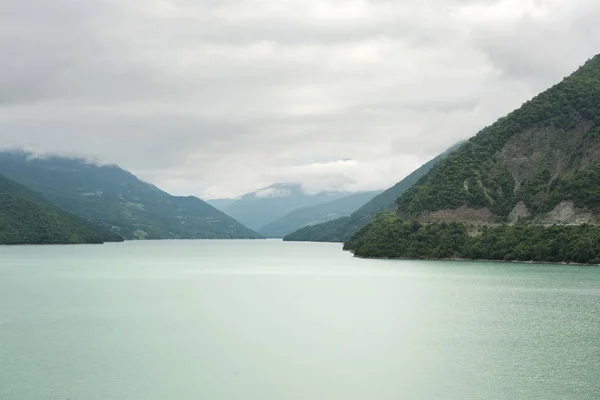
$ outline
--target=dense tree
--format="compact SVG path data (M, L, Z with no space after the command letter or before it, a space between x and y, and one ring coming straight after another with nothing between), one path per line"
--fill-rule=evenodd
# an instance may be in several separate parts
M59 209L37 194L10 180L0 174L0 244L51 244L102 243L106 241L123 241L123 237Z
M445 258L600 263L600 225L575 225L582 220L572 214L586 212L586 220L597 223L600 218L600 56L590 60L581 68L558 84L527 102L521 107L480 132L457 150L434 166L431 171L398 198L396 215L381 215L351 238L344 246L359 256L373 257ZM487 208L492 212L492 218L479 219L460 216L460 211ZM511 212L520 201L527 208L516 224L505 224ZM453 220L464 223L438 223L430 212L444 210L440 215L452 215ZM573 225L544 226L551 219L573 221ZM569 204L570 216L557 217ZM411 222L411 218L429 222L422 225Z
M453 209L466 205L472 208L489 208L500 222L504 220L519 201L523 201L534 215L549 211L563 200L573 200L576 206L600 212L600 162L597 156L600 152L600 55L588 61L584 66L561 82L527 102L519 108L481 131L451 155L441 161L425 176L399 197L397 204L400 215L407 217L416 217L427 211ZM511 139L512 147L506 147Z
M390 213L382 213L369 224L358 232L345 244L344 248L353 252L357 256L371 258L400 258L423 259L455 258L478 259L486 260L555 262L600 263L600 226L592 225L558 225L546 226L521 223L512 225L504 224L493 226L480 226L463 223L421 223L405 220Z

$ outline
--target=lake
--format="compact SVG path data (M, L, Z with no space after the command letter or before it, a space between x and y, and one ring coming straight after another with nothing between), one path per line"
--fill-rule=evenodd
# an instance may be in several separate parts
M92 246L0 247L0 399L15 400L178 399L243 400L402 399L495 399L600 399L600 267L435 261L360 260L341 250L340 244L286 243L279 241L156 241Z

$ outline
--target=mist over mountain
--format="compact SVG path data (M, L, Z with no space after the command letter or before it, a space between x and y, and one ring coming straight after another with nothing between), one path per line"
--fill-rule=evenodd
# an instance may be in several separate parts
M221 210L225 208L230 205L238 199L230 198L223 198L219 199L209 199L204 201L217 209Z
M0 173L17 182L41 194L45 198L63 210L103 226L112 231L130 239L261 238L259 234L247 228L229 216L197 198L192 196L183 197L170 195L153 185L142 181L132 174L115 165L99 165L80 159L55 156L37 157L23 151L1 151L0 156Z
M239 221L246 226L257 231L293 211L297 209L324 203L345 197L351 194L347 192L331 192L325 191L314 194L310 194L304 191L301 185L297 184L281 183L277 183L272 185L244 195L237 199L227 199L209 200L209 204L213 204L221 210Z
M374 191L372 192L362 192L338 199L315 205L300 208L293 211L263 227L258 231L266 237L281 238L295 231L304 227L322 223L342 217L348 216L364 204L382 191Z
M283 240L290 241L342 242L349 239L354 233L367 224L380 212L394 210L396 198L413 185L436 165L439 161L458 148L462 142L453 146L440 155L429 161L411 173L402 180L373 198L354 212L348 217L344 217L318 224L306 226L285 236Z

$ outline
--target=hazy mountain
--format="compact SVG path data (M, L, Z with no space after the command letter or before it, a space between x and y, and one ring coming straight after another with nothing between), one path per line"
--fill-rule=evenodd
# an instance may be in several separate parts
M423 228L416 223L407 227L401 219L383 218L360 232L346 246L361 256L457 257L530 260L593 262L600 260L600 229L591 226L600 223L600 87L600 56L596 56L573 74L483 130L438 164L412 187L401 195L397 202L397 216L429 223ZM497 226L500 223L517 223L514 227ZM543 227L553 224L565 224L550 228Z
M317 205L300 208L289 213L277 220L265 226L258 231L266 237L271 237L280 238L303 227L329 221L349 215L382 191L356 193L352 195Z
M24 152L0 152L0 173L39 193L62 209L86 219L104 226L122 235L128 239L207 238L257 238L261 237L232 218L195 197L181 197L173 196L148 183L141 181L132 174L114 165L97 165L78 159L59 157L36 158Z
M65 244L88 243L101 243L105 241L123 241L122 237L90 222L62 211L38 194L1 175L0 176L0 244Z
M348 239L359 229L367 224L380 212L394 209L396 200L403 192L409 188L428 172L443 158L456 149L459 145L455 145L442 154L426 163L393 186L373 198L353 213L349 217L341 218L323 223L305 227L289 234L283 238L287 241L305 241L328 242L343 242Z
M226 198L222 198L220 199L215 199L205 200L205 202L219 210L222 210L227 207L239 199Z
M351 193L345 192L322 192L315 194L310 194L305 192L300 185L282 183L278 183L268 187L260 189L254 192L244 195L230 204L223 206L225 199L220 199L217 205L221 204L220 209L250 228L258 231L263 227L279 219L294 210L305 207L323 203L333 200L348 196Z

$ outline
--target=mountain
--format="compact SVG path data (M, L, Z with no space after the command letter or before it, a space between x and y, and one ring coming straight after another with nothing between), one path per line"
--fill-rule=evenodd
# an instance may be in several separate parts
M227 207L236 201L238 199L222 198L220 199L215 199L205 200L205 202L217 209L221 210Z
M575 248L600 255L599 235L589 226L600 223L600 96L600 55L590 60L573 74L483 130L438 164L397 200L398 221L388 218L373 224L360 232L348 244L348 249L372 256L391 252L396 256L404 254L419 234L424 239L427 231L439 229L440 235L448 229L448 223L458 223L453 229L465 230L470 238L464 246L457 242L445 255L454 256L470 255L476 258L505 258L549 260L559 259L576 261ZM406 237L402 226L404 219L415 220ZM563 236L563 243L555 243L550 233ZM424 249L413 254L426 256L430 253ZM407 239L404 245L398 245L403 240L393 241L394 237ZM514 228L502 227L504 223L516 224ZM378 238L381 244L364 238ZM419 222L427 222L426 227L419 227ZM563 224L548 230L551 224ZM540 242L531 241L531 237L540 238ZM571 248L563 248L567 242ZM467 250L472 244L475 250ZM523 231L530 235L528 240Z
M380 212L394 209L396 199L406 190L414 184L430 170L434 165L451 152L458 148L457 144L443 153L423 165L399 182L382 193L373 198L348 217L341 218L316 225L308 226L291 233L284 237L284 241L304 241L327 242L343 242L350 238L356 231L367 224Z
M315 194L310 194L305 192L300 185L283 183L278 183L268 187L260 189L254 192L244 195L230 204L222 207L221 211L225 212L252 229L259 231L267 225L281 218L292 211L300 208L319 204L348 196L348 192L322 192ZM218 203L212 204L223 204L224 199L220 199Z
M62 209L105 227L130 239L260 238L261 236L196 197L181 197L173 196L148 183L141 181L132 174L114 165L100 166L78 159L53 156L38 158L24 152L16 151L8 152L0 152L0 173L17 182L39 193Z
M102 243L106 241L123 241L122 237L76 216L66 213L50 203L38 194L1 175L0 176L0 244L63 244Z
M280 238L303 227L333 220L341 217L348 216L354 211L380 193L380 191L375 191L371 192L362 192L324 203L301 208L293 211L260 229L259 232L266 237Z
M398 212L401 216L431 221L441 220L512 221L522 218L540 222L596 222L600 211L600 142L600 55L596 57L558 84L527 102L520 108L480 132L434 168L417 184L398 199Z

